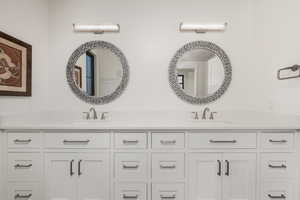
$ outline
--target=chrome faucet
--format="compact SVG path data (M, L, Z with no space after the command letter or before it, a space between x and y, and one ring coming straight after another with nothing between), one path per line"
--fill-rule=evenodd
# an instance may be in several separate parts
M93 115L93 118L91 118L95 120L98 119L97 114L97 113L94 107L91 107L89 110L90 114L92 111Z
M210 112L210 110L207 106L203 111L202 116L202 120L206 120L207 118L207 112Z

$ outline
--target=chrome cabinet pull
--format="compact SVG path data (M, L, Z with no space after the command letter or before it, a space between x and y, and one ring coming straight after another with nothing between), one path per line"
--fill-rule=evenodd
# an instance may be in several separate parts
M163 199L176 199L176 195L174 194L175 195L168 196L164 195L160 195L160 198Z
M78 163L78 176L82 175L81 168L81 166L82 160L79 160Z
M33 194L24 195L16 194L14 198L15 199L28 199L33 196L31 195Z
M123 144L128 144L131 145L129 144L133 145L139 143L139 141L137 140L123 140Z
M123 169L136 169L140 166L138 165L131 165L133 166L123 164Z
M163 145L175 145L177 141L175 140L160 140L160 143Z
M286 199L286 196L283 194L282 194L279 196L268 194L268 197L272 199Z
M226 170L225 175L228 176L229 176L230 170L230 165L228 160L225 160L226 164Z
M163 169L175 169L176 167L176 165L160 165L160 168Z
M279 169L283 169L287 168L287 166L283 164L281 165L273 165L269 164L269 166L268 164L269 168L272 168L277 169L275 168Z
M209 140L210 143L237 143L237 140Z
M221 161L219 160L217 160L218 164L218 170L217 175L220 176L221 176L222 171L221 168Z
M63 140L63 143L88 143L91 141L89 140Z
M73 176L74 174L73 170L73 166L74 160L71 160L70 163L70 176Z
M18 168L29 168L33 166L32 164L25 165L19 164L17 164L13 167Z
M123 199L138 199L138 195L129 195L123 194Z
M31 142L32 140L31 139L23 140L19 139L15 139L14 142L15 143L27 143L27 144Z
M270 139L269 142L272 143L286 143L289 141L285 140L276 140Z

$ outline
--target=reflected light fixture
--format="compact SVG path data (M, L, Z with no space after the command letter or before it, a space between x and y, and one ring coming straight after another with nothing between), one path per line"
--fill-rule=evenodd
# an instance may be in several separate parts
M120 25L118 24L111 24L93 25L75 24L73 24L73 28L74 32L89 33L99 34L103 34L105 32L113 32L117 33L120 32Z
M222 32L226 31L226 29L228 25L228 23L219 23L209 24L185 23L180 23L179 31L180 30L182 32L188 32L192 31L198 33L215 32Z

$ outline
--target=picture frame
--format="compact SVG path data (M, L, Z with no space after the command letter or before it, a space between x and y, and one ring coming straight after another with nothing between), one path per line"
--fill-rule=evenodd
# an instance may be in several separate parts
M77 86L81 89L82 89L82 69L81 67L76 65L74 69L74 79Z
M0 96L23 96L28 97L32 96L32 46L29 44L0 31Z

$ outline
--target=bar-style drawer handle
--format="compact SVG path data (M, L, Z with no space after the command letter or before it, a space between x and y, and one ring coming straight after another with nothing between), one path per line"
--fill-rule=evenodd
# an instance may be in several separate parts
M269 166L268 164L269 168L273 168L277 169L275 168L279 169L283 169L284 167L284 169L288 167L287 166L283 164L281 165L273 165L269 164Z
M16 194L14 198L15 199L28 199L33 196L31 195L33 194L24 195Z
M176 167L176 165L160 165L160 168L163 169L175 169Z
M33 166L32 164L25 165L19 164L17 164L13 167L18 168L29 168Z
M160 198L163 199L176 199L176 195L174 194L175 195L168 196L164 195L160 195Z
M269 142L272 143L287 143L287 140L276 140L270 139Z
M210 143L237 143L237 140L209 140Z
M175 145L177 141L175 140L160 140L160 143L163 145Z
M63 140L63 143L88 143L91 141L89 140Z
M140 142L137 140L123 140L123 144L131 144L132 145L137 144Z
M14 142L15 143L29 143L33 140L30 139L24 140L19 139L15 139Z
M279 196L268 194L268 197L272 199L286 199L286 196L283 194L282 194Z
M140 165L123 165L123 169L137 169L139 166Z
M138 195L129 195L123 194L123 199L138 199Z

